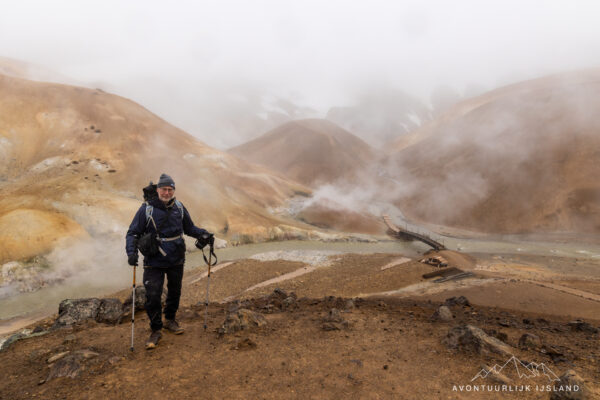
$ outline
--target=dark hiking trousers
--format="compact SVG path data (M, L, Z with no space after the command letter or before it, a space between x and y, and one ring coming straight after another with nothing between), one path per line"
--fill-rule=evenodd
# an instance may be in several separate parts
M153 331L163 328L162 315L161 298L163 289L165 274L167 277L167 295L164 313L166 319L175 319L179 304L181 292L183 272L184 268L182 265L167 268L149 267L144 268L143 280L146 291L146 297L145 308L150 321L150 326Z

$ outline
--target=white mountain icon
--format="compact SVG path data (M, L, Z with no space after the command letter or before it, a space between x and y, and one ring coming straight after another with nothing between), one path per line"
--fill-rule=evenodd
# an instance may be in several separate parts
M550 382L558 381L560 380L554 372L547 366L543 363L539 363L532 362L526 365L514 355L501 366L497 364L487 370L484 368L471 379L472 382L479 378L485 379L491 372L497 374L504 370L507 366L512 365L514 368L519 378L530 378L530 379L539 377L543 375L547 377Z

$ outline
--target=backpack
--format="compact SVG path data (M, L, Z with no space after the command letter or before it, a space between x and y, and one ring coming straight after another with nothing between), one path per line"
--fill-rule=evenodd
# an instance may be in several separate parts
M159 227L157 227L152 216L153 207L149 202L158 196L156 191L157 186L151 182L147 187L143 188L144 198L146 206L146 225L147 227L151 220L157 233L148 232L141 236L138 241L138 248L143 255L147 257L155 256L159 253L166 255L159 246L158 233L161 226L168 220L168 216ZM182 203L175 199L175 203L179 210L181 215L182 221L184 217L184 212Z
M157 184L155 184L151 181L148 186L143 188L143 194L146 205L146 227L151 220L155 227L157 228L152 217L153 207L150 203L150 201L158 197L157 190ZM184 212L182 203L176 199L175 203L179 210L181 215L182 221L184 217Z

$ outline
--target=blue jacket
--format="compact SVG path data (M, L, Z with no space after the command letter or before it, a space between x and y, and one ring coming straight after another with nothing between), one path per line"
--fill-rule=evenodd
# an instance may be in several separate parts
M180 235L180 238L170 241L160 241L160 246L167 255L158 254L151 257L144 257L143 265L151 267L167 267L183 265L185 260L185 243L182 234L197 238L207 232L206 230L196 227L193 222L186 208L182 205L183 213L182 217L179 207L175 203L175 199L172 199L166 206L160 199L156 198L150 201L150 205L153 207L152 216L156 225L159 230L158 234L160 238L172 238ZM126 251L128 256L137 253L137 241L145 232L156 232L155 226L150 220L146 221L146 203L143 203L135 215L126 235ZM168 215L168 220L164 220Z

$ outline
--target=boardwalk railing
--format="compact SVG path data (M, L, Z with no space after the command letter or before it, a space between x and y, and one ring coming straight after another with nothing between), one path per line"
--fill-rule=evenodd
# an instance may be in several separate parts
M383 219L389 230L390 235L399 239L404 240L417 240L422 242L430 246L436 250L444 250L446 246L425 235L410 231L406 229L403 229L397 226L393 223L388 215L382 215Z

